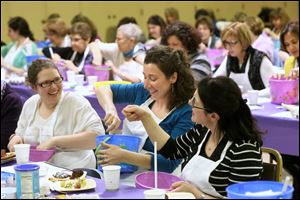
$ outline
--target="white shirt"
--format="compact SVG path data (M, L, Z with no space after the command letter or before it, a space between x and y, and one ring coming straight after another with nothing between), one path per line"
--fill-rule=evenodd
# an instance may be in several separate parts
M38 119L40 116L36 116L40 102L40 95L35 95L29 98L25 103L22 110L15 133L25 139L23 140L28 143L39 143L42 135L42 140L45 140L50 137L62 135L73 135L80 132L89 130L95 132L100 135L105 133L101 120L94 109L91 106L87 99L75 93L67 92L63 92L61 97L60 104L50 116L45 120ZM75 168L86 167L94 168L96 165L96 160L92 150L63 149L63 150L59 149L55 154L50 161L51 162L57 165L71 169ZM44 124L42 125L36 123L36 119ZM53 114L57 111L57 114ZM51 125L52 121L54 125ZM37 137L38 134L41 137Z

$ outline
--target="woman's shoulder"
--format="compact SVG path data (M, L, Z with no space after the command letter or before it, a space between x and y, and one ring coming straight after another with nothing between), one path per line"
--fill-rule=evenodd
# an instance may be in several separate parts
M84 97L76 93L72 92L64 92L63 103L63 104L68 105L74 107L79 107L83 106L87 104L89 104L88 100Z
M260 152L260 145L257 141L251 140L242 140L234 142L233 143L231 147L232 151L237 153L238 152L247 151L247 150L249 151Z

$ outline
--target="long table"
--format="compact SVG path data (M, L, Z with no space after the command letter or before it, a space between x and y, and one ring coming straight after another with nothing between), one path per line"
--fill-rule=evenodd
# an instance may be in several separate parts
M252 113L255 118L260 129L267 132L263 137L264 145L262 146L270 147L279 150L283 154L295 156L299 156L299 119L287 118L286 117L274 116L273 115L284 111L283 107L273 104L269 102L260 103L261 109L252 110ZM21 85L11 85L21 96L25 100L34 94L31 88ZM100 106L95 95L94 94L86 95L85 96L89 101L100 117L103 118L105 114L103 110ZM119 114L120 119L122 120L125 118L121 112L125 105L126 104L116 104L116 107Z

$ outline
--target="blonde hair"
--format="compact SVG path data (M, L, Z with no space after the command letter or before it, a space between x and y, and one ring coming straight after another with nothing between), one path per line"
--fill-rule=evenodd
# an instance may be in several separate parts
M60 37L65 37L68 33L68 28L66 24L63 20L64 19L58 18L54 19L52 19L46 22L47 23L46 27L46 31L51 34L56 35Z
M247 24L254 35L259 36L262 32L264 28L264 24L262 20L259 17L249 16L245 19L245 23Z
M245 23L239 22L235 22L231 24L224 29L221 34L222 41L225 41L228 37L232 36L238 39L238 40L241 44L244 50L245 49L246 49L252 44L253 40L253 35L250 29Z

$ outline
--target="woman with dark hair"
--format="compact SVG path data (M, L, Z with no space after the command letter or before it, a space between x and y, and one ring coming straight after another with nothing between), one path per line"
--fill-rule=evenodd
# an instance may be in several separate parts
M188 99L192 97L195 88L193 79L182 51L172 49L165 46L155 46L148 51L145 59L144 70L144 82L127 85L115 85L99 87L96 91L97 98L101 106L105 111L106 115L104 119L105 123L108 127L108 131L116 130L120 124L120 119L113 103L127 103L139 105L145 107L155 119L155 123L167 132L172 138L176 138L177 136L191 128L194 125L190 119L191 115L191 108L188 104ZM100 160L100 164L115 164L123 162L138 166L147 169L154 170L154 160L153 155L141 153L136 153L125 150L113 145L104 144L108 149L100 151L98 156L105 159ZM153 145L147 135L146 131L140 122L129 122L124 119L122 133L126 134L135 135L141 138L140 150L142 149L146 151L153 152ZM159 171L172 172L180 164L181 160L177 160L171 161L158 154L157 166Z
M183 22L177 22L167 26L165 31L162 37L161 44L169 46L173 48L183 50L189 61L192 74L195 80L195 84L208 75L212 74L210 63L206 55L198 50L199 45L201 41L200 33L194 28L188 24Z
M198 85L193 97L190 102L193 108L192 120L197 124L193 128L183 135L174 139L157 125L151 115L142 107L134 105L130 105L124 108L123 113L129 121L134 121L141 120L152 142L156 141L159 153L170 159L175 159L188 157L188 161L183 169L181 177L184 181L173 183L172 188L174 192L189 192L193 193L195 197L204 199L213 197L218 198L223 198L227 196L225 188L234 183L260 179L260 175L263 169L260 146L262 146L261 134L257 127L250 110L246 103L242 98L241 92L238 86L232 79L225 77L215 77L217 78L205 77Z
M285 76L294 75L299 76L299 22L293 21L288 23L281 33L280 37L281 45L282 49L290 54L290 57L285 61L284 68L285 72Z
M49 162L69 169L85 167L90 168L95 168L96 164L96 160L92 149L96 148L96 135L104 133L104 129L100 119L96 112L91 106L87 99L73 92L63 92L62 77L55 63L49 59L36 59L29 67L27 80L32 89L37 93L28 99L25 103L22 110L14 136L10 140L8 147L9 151L14 151L14 144L26 143L27 144L38 144L37 149L43 150L47 150L52 148L56 148L56 152Z
M23 103L21 97L11 88L9 84L2 80L1 81L1 149L7 149L7 146L9 142L9 138L11 138L17 126L18 120L22 109Z
M152 46L159 45L161 41L161 37L166 27L166 23L164 22L163 18L158 15L153 15L151 16L150 16L147 22L148 29L149 35L149 40L145 44L152 47Z
M29 56L38 54L37 45L33 42L34 38L32 33L29 28L29 26L27 22L24 18L20 17L14 17L9 20L8 24L9 28L8 31L8 35L12 41L12 42L4 46L1 46L1 72L6 73L6 71L8 76L12 73L22 76L26 70L26 56Z

